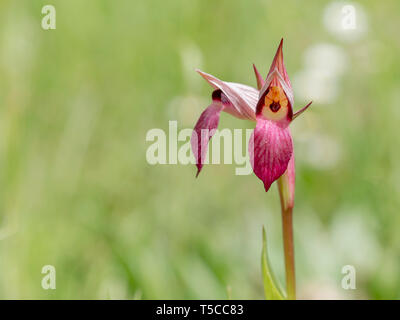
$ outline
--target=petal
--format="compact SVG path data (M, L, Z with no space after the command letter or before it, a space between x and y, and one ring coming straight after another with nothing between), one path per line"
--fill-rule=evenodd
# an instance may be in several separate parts
M214 134L218 126L221 111L223 110L224 106L220 100L214 99L213 100L212 104L206 108L200 116L195 126L192 134L191 141L192 151L196 160L196 165L198 169L196 176L197 177L201 170L204 162L206 158L208 143Z
M293 152L293 145L291 135L288 127L282 127L278 124L272 121L260 119L257 119L257 124L250 139L249 148L250 159L254 172L258 178L262 179L266 191L268 191L272 183L276 180L287 170L289 161Z
M196 70L211 86L222 91L231 103L233 105L229 108L228 106L224 111L225 111L239 118L243 119L256 120L255 112L258 99L258 90L246 85L235 83L225 82L209 74L203 72L199 70Z
M297 118L300 115L312 104L312 100L311 102L309 102L306 106L302 108L298 111L293 114L293 119Z
M255 65L253 63L253 67L257 81L257 87L259 91L262 88L264 84L264 81L261 75L258 71Z

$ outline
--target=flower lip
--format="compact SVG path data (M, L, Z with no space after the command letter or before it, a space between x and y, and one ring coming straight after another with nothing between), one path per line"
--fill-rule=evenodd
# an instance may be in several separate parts
M263 181L265 189L265 191L268 191L272 183L280 177L287 170L289 162L293 153L293 143L289 127L284 127L278 122L258 118L256 127L249 142L249 149L250 160L253 170L257 177Z

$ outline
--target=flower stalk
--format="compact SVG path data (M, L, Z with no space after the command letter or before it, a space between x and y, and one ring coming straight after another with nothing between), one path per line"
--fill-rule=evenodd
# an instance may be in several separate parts
M296 300L295 263L294 251L293 230L293 206L292 195L290 191L289 176L286 172L282 177L278 179L278 188L280 197L281 207L282 222L283 238L284 249L285 269L286 279L287 299L292 300Z

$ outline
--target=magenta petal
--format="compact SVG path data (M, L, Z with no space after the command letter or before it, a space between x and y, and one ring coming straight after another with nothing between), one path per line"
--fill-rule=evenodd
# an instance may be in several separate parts
M223 108L223 104L220 101L214 100L212 104L204 110L197 122L195 126L192 134L191 141L192 151L196 160L196 165L198 169L196 176L197 177L201 170L204 162L206 158L208 143L214 134L218 126L220 115Z
M262 179L266 191L268 191L272 183L280 177L285 172L288 167L288 164L293 152L293 146L291 134L288 127L282 127L278 124L272 121L260 119L257 119L257 124L250 139L249 148L250 159L254 172L258 178Z

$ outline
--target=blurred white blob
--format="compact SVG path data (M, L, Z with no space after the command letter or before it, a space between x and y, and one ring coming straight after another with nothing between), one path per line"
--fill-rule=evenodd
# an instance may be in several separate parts
M295 75L295 84L296 96L304 100L308 99L313 101L315 106L316 103L327 104L333 102L338 94L338 90L337 85L335 80L330 77L325 73L318 70L310 71L312 70L304 70Z
M307 101L312 100L316 103L326 104L334 102L338 94L338 81L341 75L345 72L347 64L347 56L343 49L338 46L330 44L321 43L310 47L306 51L304 55L304 69L299 72L294 76L293 80L296 96L302 100Z
M340 291L337 285L325 279L316 281L310 282L301 287L298 294L298 299L301 300L341 300L346 298L343 291Z
M182 70L184 79L188 90L192 92L196 87L200 85L201 78L197 72L195 72L195 69L202 69L203 56L201 50L196 44L192 43L187 43L183 45L180 51L182 66Z
M307 215L298 215L303 218L296 222L297 248L303 253L299 255L302 260L298 261L299 268L304 268L304 272L309 273L309 278L319 282L325 282L341 272L342 265L340 259L334 254L336 253L333 249L333 244L330 239L329 229L323 225L318 213L314 212L312 208L306 208L305 212L298 212L299 214L303 213L307 213ZM340 285L338 281L337 288Z
M313 46L307 49L304 56L304 63L306 68L310 69L314 68L319 70L319 71L327 74L330 76L337 76L343 73L347 65L347 59L346 54L342 48L338 46L331 44L325 43L321 43Z
M356 41L366 34L368 28L367 17L364 9L359 3L336 1L327 5L324 11L323 20L324 25L327 30L340 40L348 42Z
M324 225L318 213L307 207L304 212L297 212L304 218L299 220L296 226L296 234L298 241L298 249L304 253L299 255L300 259L299 263L308 275L309 280L304 280L305 284L299 287L299 299L311 299L318 298L322 299L351 298L363 299L365 294L359 290L344 290L341 285L343 276L342 269L344 265L353 265L356 272L356 287L370 274L374 273L381 266L382 256L382 248L375 235L377 226L371 213L367 207L361 206L345 206L338 209L335 214L331 225Z
M299 144L299 148L303 151L297 155L300 159L313 167L313 168L321 170L326 170L335 167L342 157L342 148L339 142L334 138L324 134L308 133L310 134L304 134L298 137L296 140Z
M343 263L353 265L357 268L362 268L362 272L373 271L375 270L377 261L381 261L381 249L375 235L376 233L376 224L371 216L368 208L358 207L341 208L334 216L331 228L331 239L334 244L336 249L343 256Z

